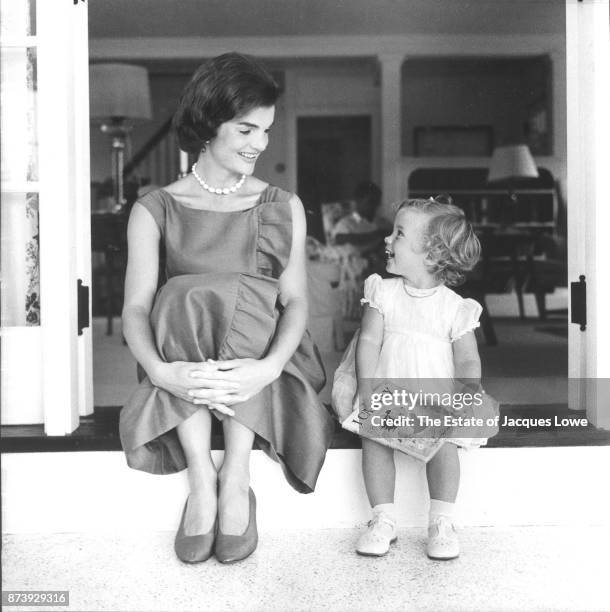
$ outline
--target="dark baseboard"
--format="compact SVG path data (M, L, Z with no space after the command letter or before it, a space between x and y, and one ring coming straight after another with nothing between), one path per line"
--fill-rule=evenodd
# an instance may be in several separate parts
M44 452L105 451L121 450L118 432L119 407L96 407L93 415L81 418L80 426L71 434L66 436L46 436L42 425L19 425L3 426L0 431L2 453ZM524 427L504 428L482 448L535 447L585 446L601 446L610 445L610 431L600 430L590 425L583 427L556 427L552 425L545 428L538 427L529 429ZM551 404L549 405L509 405L501 407L501 424L504 417L515 418L540 418L585 417L584 411L572 411L564 404ZM337 426L331 449L347 449L360 448L360 437L344 430ZM224 443L220 422L214 421L212 436L212 450L224 450Z

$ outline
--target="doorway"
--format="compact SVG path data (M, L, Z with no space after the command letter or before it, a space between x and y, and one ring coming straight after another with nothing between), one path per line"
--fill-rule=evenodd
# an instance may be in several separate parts
M348 200L352 198L354 189L359 182L371 179L372 156L371 129L371 115L345 117L341 116L299 117L297 121L297 190L304 204L308 219L308 234L323 242L324 238L321 211L321 204Z

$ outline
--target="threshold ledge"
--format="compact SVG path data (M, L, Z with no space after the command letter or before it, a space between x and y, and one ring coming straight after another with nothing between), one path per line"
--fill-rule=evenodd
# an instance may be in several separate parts
M47 436L42 425L5 425L0 428L1 452L7 453L60 452L100 451L122 451L118 431L119 413L120 407L115 406L95 407L93 415L81 417L79 427L71 434L64 436ZM554 427L530 429L525 427L504 428L482 448L538 447L589 446L603 446L610 445L610 431L597 429L590 424L585 427ZM505 405L501 407L501 424L504 417L537 419L556 415L560 419L564 417L581 418L585 416L584 410L572 411L564 404L549 404L547 405ZM356 449L361 447L359 437L342 429L337 422L331 449ZM220 422L214 421L212 436L212 450L224 450L224 443Z

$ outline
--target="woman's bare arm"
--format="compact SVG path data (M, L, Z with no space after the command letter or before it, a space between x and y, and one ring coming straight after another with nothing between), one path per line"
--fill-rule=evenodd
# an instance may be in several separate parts
M150 325L149 318L157 285L158 275L160 231L150 213L137 202L133 207L129 219L127 232L128 244L128 257L125 284L124 304L122 314L123 334L133 355L152 379L156 368L163 363L155 347L153 335Z
M150 314L157 286L158 276L160 231L150 213L137 202L133 208L129 220L127 233L128 241L128 260L125 285L125 294L122 316L124 336L133 355L146 372L153 384L185 400L192 401L191 390L203 386L192 374L213 371L217 368L213 365L183 362L165 363L157 351L150 323ZM209 401L220 401L225 398L228 389L233 389L234 385L215 382L200 390L200 396ZM225 409L228 414L233 414L233 410Z
M292 213L292 243L289 261L279 280L280 300L284 309L279 321L275 335L265 360L269 362L279 375L287 362L293 355L303 336L306 326L308 310L305 245L306 229L306 221L304 209L301 200L294 194L290 201Z

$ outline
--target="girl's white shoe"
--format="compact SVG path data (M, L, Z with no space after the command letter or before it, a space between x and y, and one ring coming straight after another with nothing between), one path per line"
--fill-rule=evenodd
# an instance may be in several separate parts
M396 527L396 520L385 512L374 513L373 518L369 521L367 529L360 537L356 545L356 552L361 555L368 556L382 556L388 553L391 543L397 540Z
M459 547L459 542L455 528L450 518L445 516L439 515L429 526L428 531L427 554L430 559L447 560L458 557L460 552Z

